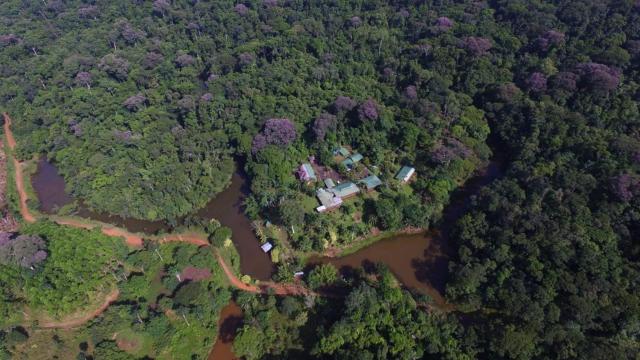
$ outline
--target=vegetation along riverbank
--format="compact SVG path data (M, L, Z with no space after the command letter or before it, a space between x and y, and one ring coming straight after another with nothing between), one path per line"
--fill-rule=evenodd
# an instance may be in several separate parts
M180 0L42 1L4 0L0 9L0 111L3 115L5 158L0 153L0 216L0 359L203 359L213 356L245 359L636 359L640 348L640 63L640 3L633 0L350 1L237 0L203 1Z

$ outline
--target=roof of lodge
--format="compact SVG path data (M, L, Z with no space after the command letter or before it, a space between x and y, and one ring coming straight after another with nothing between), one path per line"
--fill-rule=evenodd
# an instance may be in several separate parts
M316 179L315 171L314 170L310 163L303 163L301 167L303 168L306 173L307 177L310 179Z
M342 165L349 167L350 166L362 160L363 158L363 156L361 154L357 153L350 156L344 160L342 161Z
M403 180L405 177L409 175L415 171L415 168L408 166L403 166L399 171L395 177L395 178L399 180Z
M329 189L334 187L335 186L335 182L331 178L327 178L323 180L325 184Z
M316 191L316 195L323 206L330 207L334 205L334 194L322 188L321 188Z
M345 197L359 192L361 190L352 182L346 182L339 184L332 188L330 191L337 196L341 197Z
M349 150L342 146L338 148L334 151L334 154L338 154L345 157L349 156L350 153Z
M375 176L377 175L372 174L372 175L366 177L360 180L359 179L359 183L365 184L368 190L369 190L373 189L382 184L382 182L379 177Z

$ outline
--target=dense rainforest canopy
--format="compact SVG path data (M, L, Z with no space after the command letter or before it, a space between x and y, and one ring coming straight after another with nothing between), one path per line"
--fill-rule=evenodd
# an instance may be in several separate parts
M284 358L296 356L344 359L474 358L491 359L637 359L640 352L640 22L640 3L634 0L348 1L336 0L156 1L6 1L0 6L0 105L13 115L22 160L45 153L58 165L72 193L94 208L121 215L150 219L176 219L201 207L229 181L235 155L244 159L252 190L245 209L252 218L266 218L295 231L290 246L301 251L320 250L332 242L346 243L376 227L391 230L437 224L451 192L495 155L502 160L505 174L474 197L449 236L453 248L446 297L457 309L448 315L425 314L412 294L398 289L384 270L377 281L340 279L351 286L345 299L315 299L239 296L248 320L236 340L236 352L248 358ZM379 176L384 183L376 192L360 197L331 214L315 214L315 193L297 179L295 170L311 156L325 169L349 181L366 172ZM363 155L362 163L349 171L334 160L333 151L341 145ZM411 184L400 185L392 179L402 164L415 166L418 176ZM36 270L56 269L65 247L54 247ZM34 256L41 248L37 231L26 230L23 250ZM202 289L186 289L180 299L208 302ZM24 273L8 250L2 254L7 271ZM32 287L34 303L56 308ZM318 287L332 273L313 273ZM165 308L180 308L183 300L173 299ZM14 250L17 237L1 241ZM106 341L101 352L118 351ZM56 306L71 306L79 299L73 298ZM28 281L46 281L45 274Z

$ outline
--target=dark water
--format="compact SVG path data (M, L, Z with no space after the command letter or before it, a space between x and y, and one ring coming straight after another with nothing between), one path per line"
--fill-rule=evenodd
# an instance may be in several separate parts
M255 278L262 280L266 280L270 279L274 267L269 255L264 253L260 247L260 242L255 235L250 221L243 212L243 203L248 191L247 179L240 171L233 174L231 183L227 189L220 193L202 209L196 214L204 218L213 218L218 220L222 224L232 229L233 240L240 257L241 272Z
M57 168L43 157L38 163L37 172L31 177L32 185L38 198L40 205L40 210L49 214L54 214L62 207L73 202L75 199L69 195L65 188L65 183L64 179L58 172ZM127 229L132 232L138 232L150 234L155 234L161 231L167 232L171 230L170 226L164 222L160 221L151 221L126 218L93 211L80 201L78 201L77 208L73 214L82 217L110 224Z
M233 174L230 186L215 197L203 208L195 214L205 219L215 218L223 225L232 229L234 243L240 255L242 273L261 280L269 280L274 269L270 257L260 249L260 243L253 232L250 221L244 214L242 205L247 193L246 175L239 171ZM65 190L65 182L55 166L42 158L38 164L38 170L32 177L32 184L40 202L40 210L51 215L64 205L71 204L74 200ZM164 221L150 221L121 217L93 211L79 201L75 215L122 227L132 232L155 234L159 232L170 232L173 228Z
M233 354L232 348L233 342L237 329L242 326L243 318L243 314L241 309L235 302L231 301L222 311L218 323L218 327L219 331L218 338L208 356L208 360L235 360L239 359Z
M464 212L473 197L485 186L503 174L502 161L493 161L489 165L452 194L451 200L444 212L437 231L411 235L404 234L388 238L377 242L355 253L340 258L322 257L310 258L309 264L328 263L334 264L342 273L347 273L358 267L369 267L376 263L384 263L407 288L416 290L432 297L436 305L442 308L450 308L442 296L449 275L448 268L449 259L453 256L453 248L449 241L449 232L456 221Z

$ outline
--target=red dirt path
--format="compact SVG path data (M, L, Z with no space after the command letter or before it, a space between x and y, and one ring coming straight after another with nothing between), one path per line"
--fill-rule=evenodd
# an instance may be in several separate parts
M96 309L92 312L79 317L70 317L66 319L57 321L55 320L47 321L39 323L40 328L52 329L55 328L65 329L69 329L80 326L103 313L110 305L112 303L116 301L119 295L119 290L115 289L106 296L104 302Z
M318 294L301 285L295 284L285 284L270 282L262 282L258 285L248 285L239 280L220 255L214 248L214 254L218 263L222 268L232 286L240 290L255 293L280 295L285 296L310 295ZM120 291L116 289L106 296L104 303L93 312L80 317L57 321L51 321L40 323L41 328L62 328L66 329L79 326L99 315L107 309L109 305L117 299ZM20 200L20 212L25 221L32 223L37 220L30 212L27 206L27 196L24 186L24 179L20 162L13 155L16 185ZM103 226L101 230L103 234L114 237L122 237L129 246L139 247L143 246L143 238L124 229L112 226ZM193 233L166 235L157 241L164 243L175 241L185 242L200 246L209 246L209 242L201 235ZM87 223L70 218L55 218L54 221L59 224L84 229L92 229L99 225ZM8 145L13 152L16 142L10 127L11 119L7 113L3 113L4 121L4 130Z
M216 249L214 253L219 263L232 286L238 289L249 292L267 294L272 293L276 295L290 296L305 295L317 294L302 285L292 284L276 283L269 281L265 282L261 282L257 285L249 285L244 283L236 277L232 270L228 266L224 260Z
M33 223L37 220L29 211L27 204L27 195L24 187L24 183L21 164L14 156L12 156L15 172L16 187L19 195L20 212L24 220L29 223ZM9 148L13 151L15 150L16 142L10 127L12 121L7 113L3 113L4 121L4 130Z

